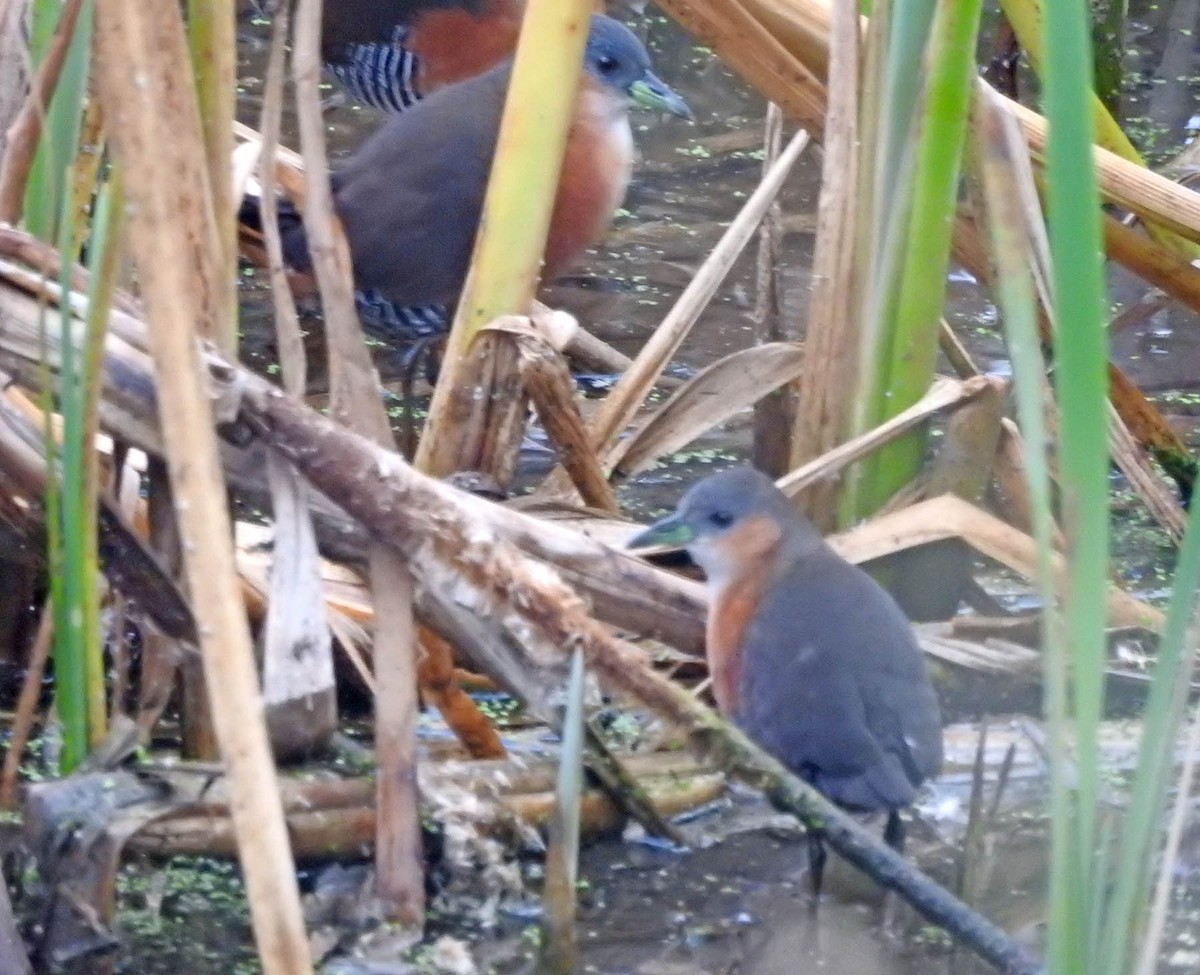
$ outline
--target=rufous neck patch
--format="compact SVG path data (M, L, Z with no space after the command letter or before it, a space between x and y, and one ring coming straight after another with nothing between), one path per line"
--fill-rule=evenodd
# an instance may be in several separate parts
M774 519L761 515L742 519L713 546L721 561L723 570L719 579L715 578L706 629L706 654L718 707L722 714L732 719L737 718L737 692L740 676L742 646L746 631L775 572L776 557L783 531Z

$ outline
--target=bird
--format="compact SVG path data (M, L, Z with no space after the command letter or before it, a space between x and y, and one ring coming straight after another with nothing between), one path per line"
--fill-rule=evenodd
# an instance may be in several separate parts
M321 56L328 71L355 100L387 112L401 112L441 87L479 75L512 55L518 39L525 0L328 0L323 7Z
M510 59L473 78L440 89L381 124L331 177L334 205L349 244L360 309L444 308L452 315L468 269L495 147L512 63ZM645 47L626 26L606 16L593 15L544 257L543 279L550 280L562 273L605 233L631 178L634 148L627 110L634 103L687 118L692 116L684 100L654 74ZM279 222L285 260L301 293L314 290L304 226L296 209L281 200ZM262 229L257 197L246 196L240 209L243 251L261 262L263 255L253 239Z
M818 531L764 473L741 465L702 479L684 493L675 512L628 540L630 550L665 544L684 548L706 575L710 600L706 629L706 654L718 710L786 767L838 805L855 812L887 812L884 840L902 854L906 831L899 811L912 804L923 784L939 775L943 754L940 708L910 623L891 596L872 577L834 552ZM807 841L814 905L820 896L826 854L821 830L809 828Z

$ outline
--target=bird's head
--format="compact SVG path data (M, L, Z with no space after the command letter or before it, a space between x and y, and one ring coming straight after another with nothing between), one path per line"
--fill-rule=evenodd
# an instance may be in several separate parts
M644 107L673 114L688 119L692 118L692 113L682 98L653 73L647 51L635 34L617 20L601 15L593 15L584 57L584 67L588 75L603 88L623 96Z
M653 524L628 542L627 548L636 549L662 546L683 547L704 570L710 581L719 585L761 560L779 557L802 558L820 549L824 544L819 532L792 504L767 475L742 465L701 480L685 493L673 514Z

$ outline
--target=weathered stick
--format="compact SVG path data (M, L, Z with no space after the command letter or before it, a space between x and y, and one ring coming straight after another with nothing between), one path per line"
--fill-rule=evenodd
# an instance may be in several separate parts
M423 859L417 802L415 729L417 716L416 633L408 568L396 553L377 543L369 552L369 572L376 614L374 671L379 697L389 705L375 708L375 736L379 748L378 805L380 839L376 851L376 890L389 917L417 929L424 923ZM319 87L321 67L320 48L322 0L300 0L296 13L293 60L301 143L307 171L317 177L309 181L303 213L308 241L324 307L334 413L355 430L390 448L394 444L386 414L377 394L378 377L367 350L355 310L349 246L334 213L331 185L324 175L328 169Z
M37 707L42 691L42 683L49 654L53 632L53 614L48 601L42 609L35 641L30 651L23 681L0 775L0 810L13 811L16 807L16 786L19 769L37 714Z

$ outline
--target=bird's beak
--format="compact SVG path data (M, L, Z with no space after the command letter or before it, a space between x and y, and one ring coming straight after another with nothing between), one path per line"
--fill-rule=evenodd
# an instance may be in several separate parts
M694 529L677 515L672 515L655 523L626 542L626 549L642 549L659 547L680 548L687 546L696 536Z
M648 109L667 112L689 120L693 119L693 114L683 99L652 72L646 71L642 78L634 82L629 89L629 94L636 103Z

